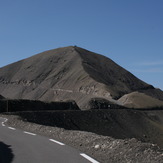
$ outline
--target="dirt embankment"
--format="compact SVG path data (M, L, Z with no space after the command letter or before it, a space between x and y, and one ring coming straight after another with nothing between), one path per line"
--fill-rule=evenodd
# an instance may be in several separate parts
M150 142L158 144L161 147L163 147L163 119L162 121L163 114L162 110L153 111L155 110L148 111L124 109L112 109L108 110L104 110L74 111L46 111L38 112L20 112L14 113L20 116L24 120L42 125L51 126L62 128L69 130L76 130L92 132L100 135L109 136L120 139L131 138L136 138L139 140L146 142Z
M155 132L153 126L150 134L149 131L152 124L159 125L158 122L160 122L160 127L163 122L159 119L159 115L162 114L162 111L157 112L144 112L124 110L106 110L102 111L98 110L96 111L76 111L54 112L38 112L16 113L19 115L1 115L8 118L8 125L28 131L36 133L50 137L62 142L66 144L74 147L96 159L102 163L124 163L128 162L133 163L163 163L163 151L156 144L152 143L144 143L134 138L134 135L145 137L147 136L147 139L152 138L152 137L158 139L162 137L158 135L158 130L156 127ZM103 136L94 133L104 134L104 130L108 136ZM143 128L148 126L148 128L143 132ZM148 116L149 117L144 120L144 116ZM133 117L138 118L137 122ZM93 132L85 132L88 130ZM144 135L148 133L150 135ZM153 132L154 136L151 132Z

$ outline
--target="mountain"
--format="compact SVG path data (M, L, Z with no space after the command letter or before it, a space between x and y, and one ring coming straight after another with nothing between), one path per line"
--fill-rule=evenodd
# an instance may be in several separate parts
M46 101L60 101L75 100L81 109L90 109L89 102L94 98L100 98L105 99L111 102L119 105L123 105L125 104L123 100L118 100L123 96L130 93L137 91L142 93L146 99L146 95L150 96L150 98L155 99L159 101L163 101L163 91L154 88L153 86L142 81L107 57L100 55L78 47L74 46L70 46L68 47L60 48L43 52L26 59L17 62L4 67L0 68L0 94L7 98L14 99L28 99ZM153 107L156 105L152 103L149 107Z

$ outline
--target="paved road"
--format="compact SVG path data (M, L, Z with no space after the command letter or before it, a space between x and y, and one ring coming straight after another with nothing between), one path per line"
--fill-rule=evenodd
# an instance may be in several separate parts
M52 139L45 137L37 135L33 133L28 132L16 129L5 125L5 122L8 120L0 117L0 163L53 163L98 163L98 162L85 154L62 143Z

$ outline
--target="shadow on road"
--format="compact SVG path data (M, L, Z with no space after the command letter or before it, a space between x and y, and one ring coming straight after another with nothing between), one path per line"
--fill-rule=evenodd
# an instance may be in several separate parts
M0 163L11 163L14 157L13 153L12 152L11 146L9 145L7 145L2 142L0 142Z

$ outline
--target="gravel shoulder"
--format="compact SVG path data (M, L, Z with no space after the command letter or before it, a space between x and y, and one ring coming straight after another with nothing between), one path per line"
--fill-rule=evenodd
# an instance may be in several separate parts
M45 136L49 137L62 142L68 145L80 150L80 151L85 153L94 158L100 162L107 163L120 163L118 162L125 163L163 163L163 150L159 148L156 144L146 143L141 142L134 138L128 139L115 139L111 137L98 135L90 132L70 130L66 130L62 128L41 125L24 121L22 118L16 115L4 115L0 114L1 117L4 117L8 119L7 124L9 126L24 130Z

